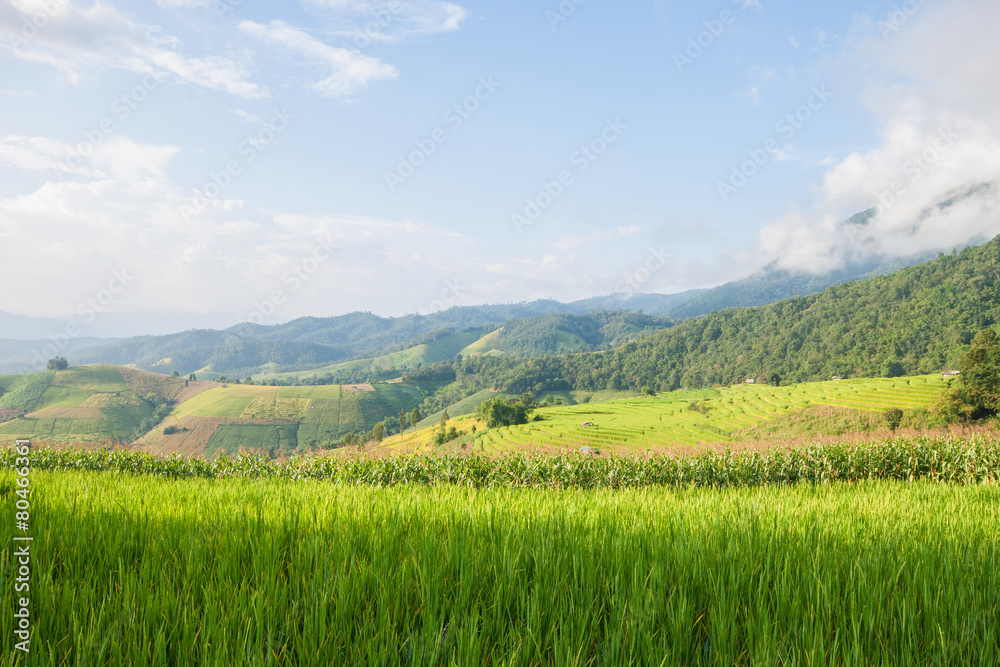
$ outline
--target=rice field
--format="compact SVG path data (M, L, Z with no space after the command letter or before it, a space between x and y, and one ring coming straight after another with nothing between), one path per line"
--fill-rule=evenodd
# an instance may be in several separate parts
M455 484L362 485L305 479L169 477L118 472L46 471L36 467L31 474L31 665L807 665L984 665L1000 663L1000 489L997 485L886 481L717 488L472 488ZM0 542L11 545L16 497L9 467L0 472ZM13 637L12 558L0 558L0 634ZM0 665L16 665L13 651L4 651Z
M232 384L213 388L198 394L176 407L171 416L181 424L187 423L185 419L202 417L247 420L266 420L278 423L299 422L298 442L307 446L337 441L346 433L367 431L376 423L388 417L394 417L402 410L409 411L423 399L422 393L415 386L377 385L370 391L345 391L338 385L303 387L276 387ZM285 448L287 439L283 430L281 439L269 440L263 434L280 432L272 429L246 429L249 435L242 447L263 449ZM229 448L236 441L224 436L221 431L235 431L227 426L221 428L207 445L206 451L233 451Z
M730 441L733 433L812 406L829 406L876 412L895 407L911 410L926 409L948 385L939 375L886 379L867 379L806 383L783 387L760 385L742 385L711 390L671 392L649 397L548 408L538 411L542 419L525 425L488 430L476 440L476 449L495 453L536 446L555 450L585 446L616 451L623 454Z

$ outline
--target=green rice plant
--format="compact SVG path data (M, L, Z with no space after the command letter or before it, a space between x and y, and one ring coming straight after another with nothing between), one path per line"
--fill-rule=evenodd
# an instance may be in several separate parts
M717 489L595 489L600 467L565 471L565 460L520 458L502 470L482 459L480 474L524 479L575 476L581 483L571 489L445 486L325 484L310 480L226 478L176 480L120 473L33 472L32 664L167 665L474 665L995 664L1000 660L999 571L1000 492L996 486L887 482ZM377 474L429 480L448 469L415 457ZM10 472L0 475L0 539L11 544L14 505ZM0 598L0 633L12 637L13 596ZM9 589L13 572L10 559L0 559L0 582ZM643 463L633 459L620 475L641 474ZM0 664L15 664L7 650Z

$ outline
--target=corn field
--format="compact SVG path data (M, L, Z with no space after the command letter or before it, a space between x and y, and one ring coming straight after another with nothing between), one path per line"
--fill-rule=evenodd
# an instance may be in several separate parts
M677 457L598 457L576 454L554 456L513 454L493 458L480 455L410 455L381 458L291 458L280 463L261 455L220 456L210 459L185 457L179 454L163 457L120 449L78 450L36 449L30 458L34 470L75 471L112 471L176 478L315 479L345 485L449 484L472 487L628 488L650 486L687 487L735 487L874 480L930 481L969 484L1000 482L1000 436L978 434L964 439L956 436L899 438L856 444L837 444L775 450L770 452L734 451ZM0 464L8 468L16 461L13 448L0 450Z

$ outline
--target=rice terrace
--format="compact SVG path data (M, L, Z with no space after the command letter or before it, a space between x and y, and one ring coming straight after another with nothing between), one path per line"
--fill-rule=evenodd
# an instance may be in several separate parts
M305 0L283 4L226 0L13 0L0 9L0 491L0 667L1000 667L1000 45L998 0L636 2L417 0Z

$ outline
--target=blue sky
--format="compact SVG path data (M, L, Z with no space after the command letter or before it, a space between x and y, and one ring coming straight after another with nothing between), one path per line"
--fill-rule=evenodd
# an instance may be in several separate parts
M31 315L84 317L96 299L101 313L174 313L180 317L219 312L224 319L275 322L361 310L394 315L452 306L552 298L568 300L623 291L670 292L718 284L769 266L823 272L861 254L910 254L998 234L996 182L999 178L997 48L991 32L1000 10L986 0L812 3L754 1L605 3L594 0L549 2L303 0L285 3L226 0L160 0L156 3L8 0L0 8L0 251L6 282L0 310ZM878 202L879 214L865 231L843 226L843 219ZM945 210L935 204L975 187L976 194Z

